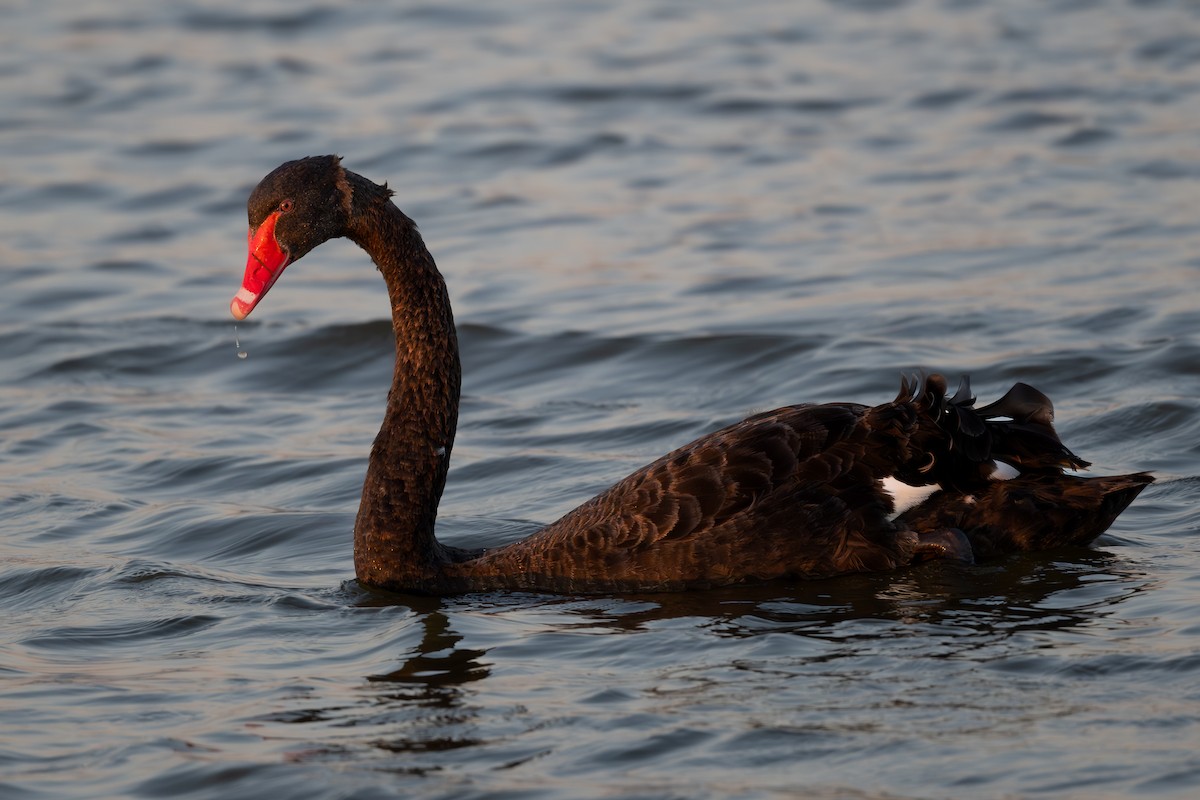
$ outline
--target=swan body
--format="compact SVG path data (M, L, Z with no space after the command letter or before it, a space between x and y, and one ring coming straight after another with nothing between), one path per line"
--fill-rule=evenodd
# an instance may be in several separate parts
M841 403L790 406L756 415L685 445L635 472L527 539L494 548L468 551L438 542L433 531L455 437L461 376L457 339L446 286L415 225L391 202L391 191L343 168L337 156L318 156L285 163L264 178L249 196L249 254L242 287L230 305L235 319L245 319L288 266L327 239L346 236L366 250L383 274L391 303L397 362L381 428L373 444L354 533L356 577L365 585L403 592L438 594L507 589L562 592L671 591L789 578L817 578L852 572L889 570L935 557L969 561L1009 552L1091 543L1153 478L1146 473L1098 478L1069 477L1063 470L1088 466L1058 441L1048 397L1021 383L995 403L977 409L966 380L952 397L940 375L903 381L894 401L875 406ZM917 490L906 508L896 506L895 490Z

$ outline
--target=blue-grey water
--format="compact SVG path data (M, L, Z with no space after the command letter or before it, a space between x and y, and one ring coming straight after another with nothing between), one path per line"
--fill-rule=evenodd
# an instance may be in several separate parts
M7 798L1018 798L1194 797L1200 789L1200 79L1200 5L1166 0L859 0L843 2L641 0L424 4L115 0L99 4L8 0L0 8L0 796ZM227 308L245 266L246 194L282 160L330 152L397 191L398 205L418 221L449 283L464 346L464 404L439 534L462 545L519 538L664 451L755 410L802 401L890 399L904 370L967 372L984 400L1025 379L1054 397L1063 438L1102 474L1151 469L1159 478L1092 548L962 567L935 564L901 573L672 596L561 597L496 593L441 600L369 594L352 581L351 530L368 451L391 377L392 345L383 283L365 256L346 241L327 244L296 265L236 332Z

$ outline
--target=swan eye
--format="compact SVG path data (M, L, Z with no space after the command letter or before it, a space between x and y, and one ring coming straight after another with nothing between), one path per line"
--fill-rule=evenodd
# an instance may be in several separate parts
M278 210L282 213L287 213L293 210L294 206L294 202L290 199L286 199L280 203Z

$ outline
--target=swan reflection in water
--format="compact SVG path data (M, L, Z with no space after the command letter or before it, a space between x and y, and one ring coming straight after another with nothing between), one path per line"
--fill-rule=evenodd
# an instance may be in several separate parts
M896 575L854 575L831 580L692 593L573 598L535 594L487 593L452 599L373 593L360 596L360 606L405 606L411 613L403 639L420 638L397 657L395 670L366 675L346 705L344 693L322 710L319 697L306 697L304 713L273 714L269 722L337 727L338 749L294 749L294 760L342 758L371 751L397 755L380 768L416 776L478 761L495 768L517 765L562 748L588 723L580 714L595 711L596 746L617 739L602 729L645 714L690 715L694 703L709 707L745 702L746 692L771 692L776 713L796 715L798 725L824 726L870 713L889 714L893 703L937 704L945 725L974 725L997 714L995 703L1023 703L1021 715L1053 714L1037 693L996 695L978 685L990 669L1038 670L1026 662L1041 652L1052 658L1055 640L1078 629L1104 625L1116 608L1148 587L1149 577L1103 550L1074 550L1056 560L1018 554L986 568L933 563ZM731 639L750 640L732 650L720 648ZM468 630L498 644L480 646ZM329 741L316 733L303 739Z

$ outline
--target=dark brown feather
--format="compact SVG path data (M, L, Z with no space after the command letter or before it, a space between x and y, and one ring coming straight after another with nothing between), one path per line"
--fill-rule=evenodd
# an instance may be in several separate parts
M871 466L872 439L880 433L871 426L873 408L841 405L789 407L737 423L672 452L626 478L533 536L454 566L450 571L464 580L490 581L506 574L519 585L546 586L572 591L683 588L786 577L821 577L866 569L888 569L907 562L916 541L911 533L887 520L889 508L876 480L884 476L886 465Z

